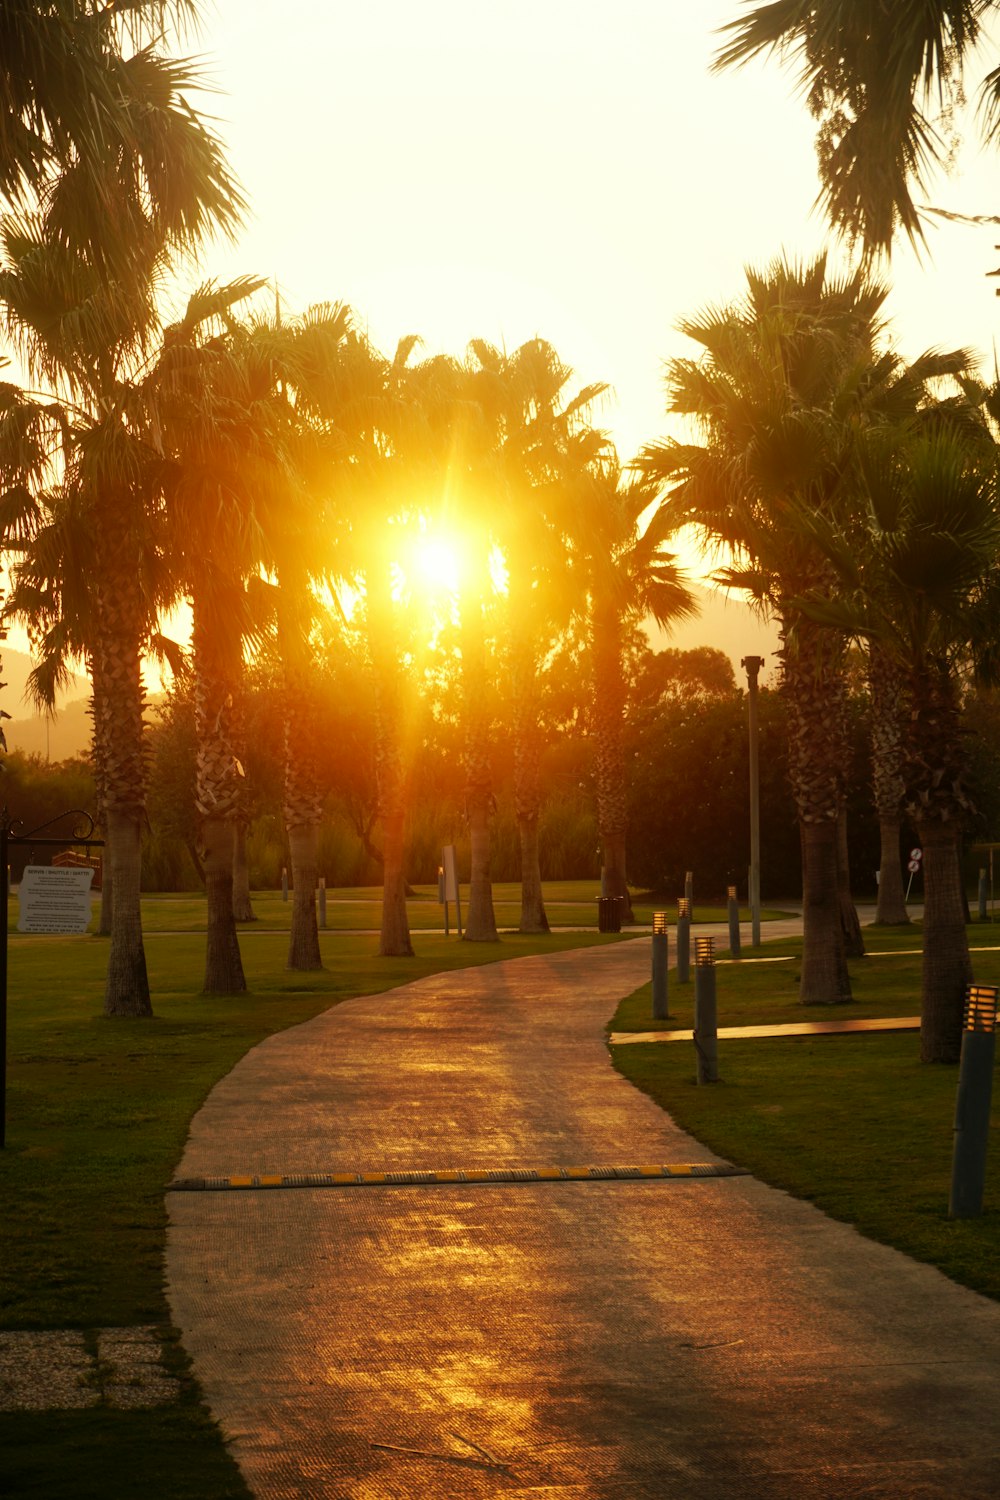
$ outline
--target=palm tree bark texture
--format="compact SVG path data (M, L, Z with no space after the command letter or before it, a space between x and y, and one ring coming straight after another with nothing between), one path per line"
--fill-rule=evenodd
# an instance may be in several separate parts
M924 906L921 1054L923 1061L952 1063L959 1061L964 1001L973 976L966 929L960 854L961 819L972 809L963 787L964 762L956 691L947 663L932 664L911 681L911 717L908 736L907 784L913 800L907 809L915 824L923 854Z
M779 653L782 663L782 689L788 706L789 774L801 832L803 859L803 951L799 999L804 1005L846 1003L852 998L841 920L838 881L838 827L842 801L842 745L839 727L841 719L837 696L843 692L842 643L834 633L796 617L794 632L784 624Z
M414 956L407 915L405 870L406 790L400 743L401 727L400 669L393 626L391 583L388 568L373 567L366 573L366 594L368 601L369 648L373 667L375 699L375 751L378 803L383 843L383 894L379 956Z
M247 987L239 947L233 901L233 876L235 820L240 807L242 780L232 742L232 709L236 677L241 667L241 636L234 641L222 639L228 624L195 592L193 596L193 639L195 671L194 705L197 740L196 777L196 806L200 824L200 850L206 883L207 927L204 992L215 994L241 994Z
M604 866L604 893L621 901L622 922L634 921L625 870L625 841L628 830L628 790L625 783L625 758L622 738L625 712L625 685L622 677L621 624L614 606L596 602L592 613L590 641L593 664L593 714L596 788L597 792L597 827Z
M94 528L94 643L91 655L95 760L104 813L106 854L114 894L104 1008L107 1016L149 1017L153 1015L143 943L140 896L141 878L141 840L145 811L145 765L143 735L144 691L141 672L141 651L145 617L136 562L129 544L128 528L119 518L107 517L105 525Z
M880 867L875 925L910 925L906 905L900 853L900 835L905 788L902 772L903 752L901 705L904 694L904 680L888 652L876 642L869 645L868 672L871 712L871 732L873 792L880 831Z
M515 622L510 654L514 742L514 794L521 849L521 911L519 929L521 933L539 934L551 931L544 905L541 877L538 832L541 804L539 769L540 741L538 722L538 698L534 654L531 643L518 632L516 600L512 600L512 613Z
M490 740L486 695L486 655L483 634L483 614L481 600L474 593L461 600L461 642L463 690L465 713L465 798L470 840L470 889L468 913L463 940L485 942L498 940L491 885L491 825L494 809L490 757Z

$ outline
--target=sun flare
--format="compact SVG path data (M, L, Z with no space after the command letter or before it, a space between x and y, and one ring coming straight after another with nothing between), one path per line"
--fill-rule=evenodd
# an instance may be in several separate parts
M414 550L414 563L416 573L425 590L449 594L457 593L459 587L461 568L459 548L453 541L443 536L424 536Z

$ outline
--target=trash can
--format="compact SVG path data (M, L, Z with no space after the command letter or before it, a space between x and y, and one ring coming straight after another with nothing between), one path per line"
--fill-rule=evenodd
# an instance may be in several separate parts
M599 932L604 933L620 933L622 917L621 910L621 898L615 897L600 897L598 901L598 910Z

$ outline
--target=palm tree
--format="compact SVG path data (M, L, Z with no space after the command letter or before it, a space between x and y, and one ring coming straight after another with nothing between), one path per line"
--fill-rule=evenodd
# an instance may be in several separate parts
M841 582L838 597L805 604L816 619L874 643L889 656L906 688L906 737L904 771L908 815L915 824L924 856L924 923L921 1051L924 1061L955 1062L959 1055L965 990L972 977L967 941L960 863L960 833L972 805L966 790L959 696L960 671L970 659L995 672L996 565L1000 549L1000 509L996 456L949 430L907 438L878 431L867 436L859 465L867 501L865 548L860 548L857 533L824 528L821 542Z
M800 994L801 1003L837 1003L851 998L838 891L838 826L843 805L843 644L796 609L795 595L832 589L829 566L812 539L793 523L798 512L831 516L851 500L845 484L854 426L872 403L883 400L896 365L876 355L878 315L886 290L857 274L840 281L829 280L823 256L804 268L777 261L764 272L747 271L748 295L741 305L710 310L681 326L705 350L701 361L673 360L667 373L671 409L698 418L705 436L705 445L664 444L647 447L641 460L646 474L673 487L668 509L674 525L690 522L735 558L735 565L722 575L728 584L748 590L778 619L784 689L789 709L789 767L803 845L804 950Z
M157 324L155 292L179 250L189 247L212 225L231 228L240 210L240 198L227 174L219 146L182 97L190 72L145 47L126 60L111 47L117 7L103 7L107 27L100 47L135 123L135 135L123 134L95 102L95 131L78 152L58 157L58 131L52 138L59 174L46 180L40 211L26 210L3 220L0 297L8 335L23 353L33 380L46 384L55 399L26 406L61 407L58 438L47 455L62 470L61 487L87 532L89 569L87 649L93 684L94 754L115 896L104 1011L112 1015L151 1015L141 929L139 879L144 802L143 693L141 659L161 600L149 563L156 556L162 471L135 379ZM36 495L54 482L38 465L21 468L14 449L3 456L10 483ZM26 122L40 140L53 128L51 117L31 119ZM99 136L102 152L90 151Z
M868 678L870 701L873 793L880 831L880 868L875 925L908 925L910 920L905 901L900 854L900 836L906 785L903 777L904 685L902 674L890 653L877 641L871 641L868 648Z
M633 921L627 881L626 854L628 781L623 748L625 689L623 666L624 634L628 627L650 617L662 628L697 611L684 575L664 547L672 532L667 510L658 503L659 483L641 476L625 478L616 458L610 456L592 465L589 486L578 493L575 520L568 538L580 565L581 584L586 600L592 679L592 722L594 738L598 824L608 896L621 900L623 920Z
M187 22L197 19L197 0L130 0L125 6L98 0L5 0L0 16L0 197L26 210L44 203L51 234L63 244L72 243L90 264L100 266L114 283L147 276L150 254L155 259L164 244L176 250L192 249L212 231L233 232L246 205L227 167L219 141L186 101L187 93L203 85L196 63L164 56L160 45L168 19Z
M925 189L932 169L946 163L953 144L947 116L963 95L963 63L973 52L997 0L933 0L924 4L869 5L848 0L770 0L722 29L731 35L717 57L716 68L740 65L764 51L793 57L812 117L818 121L817 150L823 207L831 224L852 242L859 241L867 255L890 251L898 227L915 243L923 242L923 227L913 191ZM983 81L984 133L994 139L1000 127L1000 70L994 68Z
M478 339L472 342L474 393L493 430L490 481L493 504L493 534L507 565L507 652L510 672L514 755L514 795L521 847L521 909L519 932L549 932L542 893L538 832L542 803L539 769L542 739L539 721L541 662L570 618L572 597L561 522L572 509L572 498L588 465L607 442L603 435L592 433L584 426L589 409L606 388L593 383L566 402L562 395L572 374L551 345L535 337L509 355Z

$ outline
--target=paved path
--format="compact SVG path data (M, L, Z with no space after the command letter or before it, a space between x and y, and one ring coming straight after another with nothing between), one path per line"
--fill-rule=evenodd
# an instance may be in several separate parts
M208 1399L256 1496L369 1500L460 1500L509 1495L548 1500L842 1500L988 1500L1000 1492L1000 1307L749 1177L171 1194L168 1272L172 1307ZM387 994L350 1001L254 1049L213 1092L195 1121L179 1175L690 1162L713 1159L612 1069L602 1031L618 999L649 977L649 941L519 960L430 978Z

